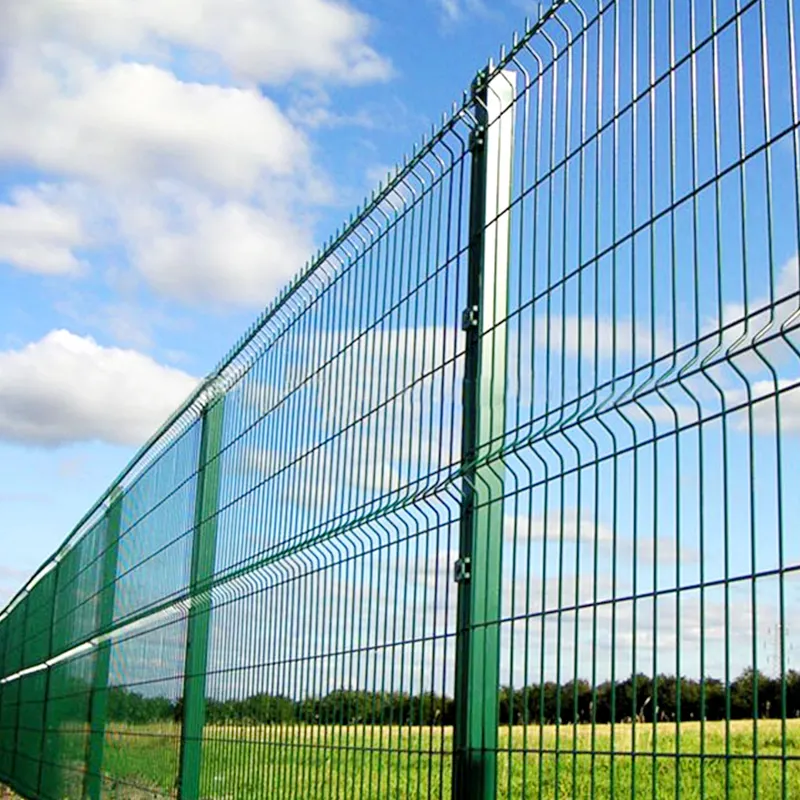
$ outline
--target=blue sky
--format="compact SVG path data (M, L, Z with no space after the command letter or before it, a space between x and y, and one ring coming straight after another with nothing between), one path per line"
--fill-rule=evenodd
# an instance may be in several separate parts
M78 6L35 0L0 10L0 394L0 605L50 553L141 444L202 375L209 371L269 299L453 101L531 9L513 0L487 5L475 0L436 0L333 3L327 0L286 3L238 0L234 14L229 3L209 1L204 20L183 12L179 4L91 2Z

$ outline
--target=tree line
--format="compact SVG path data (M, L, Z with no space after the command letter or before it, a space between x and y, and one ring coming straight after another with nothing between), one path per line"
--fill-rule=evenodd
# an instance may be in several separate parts
M637 720L642 722L684 720L752 719L757 713L759 718L781 718L784 707L787 718L800 717L800 672L788 671L784 687L781 680L747 669L726 687L723 681L711 678L702 681L669 675L649 676L637 674L616 682L606 681L593 689L589 682L580 680L560 685L550 681L520 688L500 687L499 692L499 724L607 723ZM323 696L297 700L281 695L259 693L240 699L207 699L206 718L210 725L298 723L333 725L379 724L384 725L453 725L456 707L452 698L430 692L413 695L401 692L371 692L339 688ZM123 687L111 687L108 691L108 716L111 721L137 724L182 719L183 702L162 697L148 697Z

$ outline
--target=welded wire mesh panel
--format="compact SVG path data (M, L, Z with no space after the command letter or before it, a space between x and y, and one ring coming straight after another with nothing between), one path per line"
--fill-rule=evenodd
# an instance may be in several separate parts
M40 768L43 755L42 749L44 724L46 673L42 670L23 676L19 681L19 698L16 741L14 757L14 772L18 789L26 796L38 793Z
M197 481L200 424L195 422L173 441L126 487L121 514L114 596L114 624L118 625L164 606L186 594L189 583L195 496Z
M19 695L19 681L5 683L2 688L2 707L0 707L0 769L6 781L15 775L14 770L20 700Z
M800 793L798 677L800 644L791 611L800 601L797 476L800 463L797 416L800 382L798 291L799 194L796 17L792 2L622 2L557 4L540 31L502 65L518 72L515 158L510 207L511 250L508 305L505 431L494 443L494 468L504 473L505 497L490 500L502 508L503 557L500 599L499 793L511 797L791 797Z
M103 795L114 796L136 795L146 791L149 797L171 797L177 783L180 742L180 706L184 655L186 644L186 620L182 609L178 609L149 618L132 629L124 630L111 641L103 763Z
M10 776L14 774L19 724L20 700L20 687L18 681L9 681L8 677L18 673L22 666L23 660L25 620L26 614L26 599L24 598L14 606L6 611L0 624L3 628L4 648L2 686L2 706L0 706L0 773Z
M53 627L53 654L64 652L88 640L97 633L98 621L97 617L99 596L103 585L103 556L108 546L108 533L105 516L100 516L86 531L80 540L65 553L59 564L58 584L56 594Z
M48 671L47 695L39 796L46 798L82 797L85 782L86 758L90 740L89 734L91 690L96 666L96 651L91 649L53 665Z
M227 393L220 453L221 470L215 574L224 580L212 591L206 727L200 795L250 797L287 796L330 797L449 796L450 786L455 604L452 564L457 554L458 494L451 484L460 462L461 308L464 302L468 176L466 127L451 131L332 247L288 308L262 330L262 351Z
M5 677L6 673L5 671L6 647L7 638L9 631L9 624L6 617L0 620L0 676Z
M32 588L26 602L25 627L24 634L22 668L32 667L40 664L48 658L50 651L50 643L53 621L56 571L52 569L44 575Z
M4 678L18 672L23 666L25 630L27 605L27 598L23 598L5 613L2 623L5 631L5 645L3 665Z
M14 776L17 788L25 794L36 794L39 788L39 775L43 754L47 674L41 663L49 657L55 595L55 570L51 569L42 575L25 598L20 627L22 635L20 656L16 665L22 673L16 681L16 713L0 720L0 724L6 731L10 769ZM13 740L13 752L10 745Z

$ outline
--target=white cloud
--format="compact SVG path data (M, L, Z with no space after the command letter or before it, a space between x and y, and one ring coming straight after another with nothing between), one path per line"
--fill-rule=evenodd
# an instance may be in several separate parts
M797 254L784 263L781 268L776 288L776 298L781 298L796 292L800 289L800 267Z
M0 204L0 263L7 263L23 271L46 275L75 275L82 271L82 266L73 249L86 243L86 236L79 214L72 208L60 201L48 187L18 188L12 194L10 203Z
M763 369L762 357L777 367L790 355L783 340L779 338L758 345L757 354L750 351L756 338L760 340L766 335L774 334L795 315L800 307L800 300L795 296L800 285L800 268L796 254L783 263L777 273L772 304L767 294L750 298L748 309L750 316L745 318L745 305L738 300L725 303L721 311L722 324L729 326L720 337L719 344L736 354L738 367L751 371L759 371ZM718 330L720 323L715 318L707 323L706 332ZM709 349L717 344L717 339L712 339L708 344ZM764 307L768 309L757 313L752 311Z
M0 206L0 260L19 269L50 274L75 274L99 255L115 258L112 268L143 277L157 293L184 302L261 306L297 271L313 247L309 209L334 198L323 169L312 163L310 142L296 120L260 91L264 83L311 75L321 79L319 94L329 82L357 83L388 78L391 66L367 44L372 22L366 15L337 0L231 0L121 2L100 0L65 3L36 0L0 9L0 46L4 55L0 77L0 116L14 123L0 126L0 164L21 165L47 174L54 191L73 189L56 203L19 190L8 206ZM310 121L315 125L346 121L325 105Z
M780 379L776 383L771 380L754 381L749 388L754 402L753 409L753 429L756 434L775 433L778 422L778 410L775 403L776 389L780 392L780 430L782 434L800 433L800 378ZM743 404L747 402L747 392L743 389L734 389L725 394L730 405ZM747 431L749 424L746 409L736 413L736 427L740 430Z
M271 200L261 203L232 199L213 200L209 194L181 183L165 182L156 187L115 191L75 184L71 192L57 191L57 202L24 188L15 191L16 205L0 206L0 262L25 270L53 274L78 274L87 262L101 255L115 284L111 288L129 297L135 291L139 275L160 295L189 304L236 305L260 308L297 272L314 248L308 217L292 206L291 187L284 190L285 209ZM146 309L132 309L129 303L115 302L103 313L96 307L80 314L82 322L98 323L103 315L116 339L142 348L150 344L149 334L139 326L143 318L155 313ZM109 246L124 254L126 269L120 274L115 262L109 262L102 248ZM59 305L75 316L63 299Z
M594 359L596 349L599 358L608 358L616 352L619 355L632 353L635 344L638 357L650 356L653 349L653 340L649 327L633 324L630 320L599 317L568 315L564 317L558 314L553 314L548 317L538 316L535 327L536 343L538 347L549 347L555 351L565 350L566 355ZM664 351L665 347L663 332L656 330L655 351L656 355Z
M15 206L0 207L0 258L18 268L52 273L77 273L81 267L77 246L118 246L131 266L160 294L183 301L261 306L296 272L312 249L312 236L304 206L325 200L325 182L311 170L307 139L274 103L255 90L186 83L158 67L122 62L104 71L73 57L58 76L50 67L24 59L11 62L9 75L0 87L0 107L6 108L15 125L0 127L0 162L4 159L78 179L75 184L49 187L58 202L41 200L29 190L19 189Z
M460 18L462 12L458 2L458 0L439 0L441 11L445 18L454 21Z
M170 202L120 210L123 239L127 242L133 265L155 290L164 295L188 302L261 306L296 272L312 249L311 233L298 221L279 211L271 213L246 203L231 201L216 204L200 193L182 190L169 195Z
M265 82L280 82L299 75L315 76L346 83L359 83L386 79L391 73L391 65L366 42L372 27L370 18L344 2L329 0L178 0L140 0L134 4L125 0L84 0L80 2L54 3L49 0L28 0L23 3L9 3L0 14L0 27L9 39L37 45L58 41L110 58L142 54L169 58L171 45L223 66L238 77Z
M75 248L83 246L82 257L90 260L108 244L124 249L131 272L124 273L128 280L137 273L160 295L189 304L235 305L261 307L298 271L314 247L310 227L301 213L279 208L270 208L234 199L215 202L205 193L175 183L149 191L97 191L86 185L72 197L64 197L55 204L26 189L17 190L15 205L0 206L0 261L20 269L45 274L78 274L85 267ZM114 303L105 315L117 339L138 346L148 346L150 338L138 325L146 310L137 310L133 318L125 303ZM99 312L95 307L88 316L97 323ZM127 289L128 294L135 289L136 280Z
M487 8L483 0L438 0L441 15L445 22L454 23L462 21L466 16L475 14L486 16L488 12Z
M613 529L604 523L595 524L591 515L579 515L575 508L566 508L561 510L550 511L546 517L538 516L530 517L526 515L506 516L504 520L504 537L511 542L525 541L529 538L534 541L546 539L551 542L557 541L590 543L595 541L600 542L611 542L614 538Z
M65 330L54 330L38 341L19 349L0 352L0 440L51 446L72 442L94 440L133 445L142 443L188 394L196 384L196 379L181 371L160 365L149 357L133 350L101 347L91 338L79 336Z
M43 170L90 179L104 186L175 178L235 191L250 192L265 175L288 175L303 167L308 159L305 137L290 123L277 106L254 89L243 89L183 82L169 72L152 65L119 62L104 71L82 60L69 60L61 76L28 58L12 59L0 92L0 106L13 124L0 126L0 159L29 164Z

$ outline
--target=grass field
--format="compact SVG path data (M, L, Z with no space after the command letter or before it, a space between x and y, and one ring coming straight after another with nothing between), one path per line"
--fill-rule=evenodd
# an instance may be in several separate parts
M706 722L703 738L700 723L614 726L613 738L611 726L574 726L501 728L498 768L499 798L599 798L736 800L800 798L800 720L786 722L785 749L780 721L760 721L757 726L758 758L754 758L752 721L731 722L727 751L725 723ZM316 800L335 798L450 798L452 733L447 728L309 727L253 726L210 728L204 743L202 797L208 800L242 800L270 797ZM178 761L178 729L167 724L136 727L118 726L108 734L105 767L113 797L131 798L173 795Z

